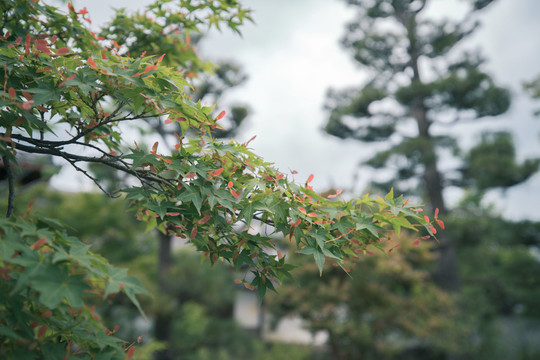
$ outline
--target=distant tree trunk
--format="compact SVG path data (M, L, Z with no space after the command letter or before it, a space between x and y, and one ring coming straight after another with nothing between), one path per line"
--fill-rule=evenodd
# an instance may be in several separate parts
M159 232L158 268L158 283L159 293L165 295L169 294L168 275L171 264L171 250L172 238L170 235ZM171 325L171 316L166 308L164 312L157 308L154 327L154 335L157 341L168 343L170 338ZM170 360L171 358L168 348L165 349L156 353L155 360Z
M431 121L429 121L427 113L428 111L423 97L418 97L411 103L411 114L416 121L422 146L422 160L424 167L423 179L425 184L428 201L433 210L439 208L439 214L443 216L448 213L443 196L443 187L441 174L437 168L437 157L434 141L429 132ZM448 291L460 291L459 279L455 247L452 241L447 235L443 233L438 237L439 243L438 249L439 253L435 278L440 287ZM416 31L417 28L415 16L411 16L408 20L407 26L409 43L409 52L413 74L412 81L420 83L422 82L418 61L419 57L419 51L417 50Z

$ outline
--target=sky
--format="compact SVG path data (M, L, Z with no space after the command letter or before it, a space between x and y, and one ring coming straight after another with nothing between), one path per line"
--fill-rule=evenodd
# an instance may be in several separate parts
M240 64L250 78L241 88L232 90L221 104L238 102L248 104L253 111L236 140L245 141L256 135L250 146L255 152L287 174L292 170L299 171L293 178L302 184L310 174L316 175L313 184L316 190L324 191L330 187L348 189L359 195L372 174L364 168L359 168L358 163L369 156L372 150L364 144L351 140L340 140L324 133L322 129L328 115L323 106L327 89L361 85L367 77L366 71L358 67L339 44L346 23L354 18L355 11L342 0L245 0L244 4L253 9L254 24L248 24L241 29L242 37L226 30L221 33L213 31L199 47L199 54L212 60L232 60ZM535 119L532 112L540 106L527 98L521 87L522 83L540 74L540 46L534 34L540 34L540 23L536 20L540 11L540 0L499 0L481 14L482 27L468 40L467 47L480 47L488 61L485 67L498 84L509 87L513 95L513 105L509 112L496 119L489 119L473 126L464 126L451 130L464 146L470 146L486 126L511 129L515 136L519 159L540 156L540 119ZM533 205L540 202L540 173L524 184L505 192L495 191L489 194L488 201L493 201L505 216L512 219L530 218L540 221L540 207ZM103 23L113 15L112 8L139 9L151 1L143 0L87 1L79 0L75 2L76 8L87 6L91 18L95 24ZM465 0L437 0L427 10L432 17L458 16L463 12ZM450 190L445 194L449 201L457 201L460 192Z

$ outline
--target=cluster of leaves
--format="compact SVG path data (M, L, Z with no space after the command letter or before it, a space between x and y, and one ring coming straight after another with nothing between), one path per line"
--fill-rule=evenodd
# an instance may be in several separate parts
M0 152L10 179L10 163L17 163L16 152L44 154L63 159L101 186L99 181L86 170L83 163L96 163L126 173L141 184L124 190L139 219L148 224L147 229L157 228L162 232L186 237L215 264L220 258L237 266L249 265L255 276L251 282L243 281L248 288L256 287L261 296L289 273L292 267L283 256L270 255L275 246L269 233L264 235L250 231L255 222L261 223L273 234L288 234L301 253L313 256L321 272L326 258L333 258L341 267L346 258L355 257L369 246L384 249L381 244L405 227L414 230L423 228L432 236L435 231L429 219L401 197L395 198L391 191L385 198L373 199L367 196L350 201L336 201L317 195L309 185L311 176L303 187L288 180L286 176L248 150L247 144L222 144L209 136L226 112L211 117L213 108L191 100L186 89L190 88L185 69L165 65L168 54L153 54L130 57L115 39L97 36L83 26L83 20L89 21L86 9L77 10L69 3L67 15L51 6L34 1L12 0L0 4L3 14L0 47L1 82L0 97ZM2 252L2 258L17 282L3 301L14 305L23 303L39 312L45 305L52 310L84 307L82 300L73 295L87 288L94 277L114 278L106 264L87 254L87 248L58 231L40 237L33 249L27 250L25 236L35 236L40 230L7 220L2 233L10 247ZM186 28L223 23L234 28L249 15L234 1L181 1L178 9L165 9L169 1L159 0L149 9L176 21L184 15ZM181 131L172 154L158 154L158 142L149 150L126 144L121 124L156 119L166 124L177 123ZM17 270L45 278L57 277L66 291L54 293L54 302L47 297L50 288L23 275L15 276ZM46 335L53 323L65 321L62 314L53 312L48 326L38 333L38 338L56 345L57 333L51 328L51 336ZM63 336L79 336L73 323L64 323ZM121 279L134 302L135 285L122 274ZM16 347L18 334L11 334L8 347ZM13 206L13 190L9 191L8 214ZM119 286L107 284L104 293L118 290ZM92 259L75 259L78 251ZM16 316L11 325L25 327ZM200 137L194 139L185 139L187 131ZM96 347L108 345L95 336ZM11 258L15 250L26 256ZM34 290L41 294L38 298L32 295ZM46 251L36 252L42 245Z
M72 236L68 236L60 223L53 219L38 215L33 217L25 216L18 218L0 219L0 267L2 279L0 286L2 301L0 308L0 332L3 338L0 344L0 353L3 358L30 359L41 357L59 359L70 354L84 354L97 358L124 359L124 343L113 335L115 331L106 329L93 308L86 305L85 298L90 294L104 298L113 297L120 291L127 295L135 305L140 306L135 294L148 294L137 279L127 275L127 270L113 267L102 257L89 251L89 246Z
M172 185L164 189L133 187L126 190L128 199L133 200L140 219L148 223L149 228L157 227L162 231L172 232L181 237L186 237L215 264L220 257L238 267L248 265L252 267L255 277L247 287L258 287L259 294L263 296L267 288L273 289L275 282L288 275L291 268L281 256L276 257L267 250L275 248L270 236L251 232L254 220L267 224L269 233L287 235L294 240L301 253L313 256L321 271L327 257L334 258L341 266L343 260L365 250L369 244L381 249L382 240L393 238L393 231L398 235L402 227L416 230L421 222L432 236L436 231L427 217L420 218L418 209L401 197L394 199L392 191L384 198L373 199L367 196L353 201L332 201L317 194L308 184L312 175L304 187L288 181L285 176L272 168L241 145L206 142L205 138L190 140L179 145L178 150L169 157L137 151L128 156L136 167L143 164L150 167L158 174L175 173L177 177Z

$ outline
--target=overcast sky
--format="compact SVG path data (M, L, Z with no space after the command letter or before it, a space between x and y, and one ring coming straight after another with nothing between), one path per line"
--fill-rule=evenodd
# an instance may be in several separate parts
M354 8L345 6L345 0L244 0L245 5L253 9L255 23L243 27L243 38L226 31L222 33L213 32L199 49L201 54L213 60L224 59L241 63L250 80L243 87L230 93L226 100L248 104L253 112L237 139L242 141L258 136L250 145L258 155L274 163L282 171L297 170L296 181L303 182L311 173L315 174L314 187L321 191L331 187L360 190L371 175L364 170L358 172L357 163L370 152L366 145L350 140L339 140L321 132L327 115L322 107L328 87L342 88L348 85L360 85L367 76L338 45L346 22L354 18ZM520 158L540 155L540 119L534 119L532 113L536 105L525 97L520 84L540 74L540 44L536 36L540 33L540 0L499 0L481 15L482 26L469 41L469 46L480 46L488 61L486 68L499 84L507 86L512 90L514 100L511 110L501 118L483 123L511 129L515 133ZM540 173L517 189L511 189L505 195L494 193L491 198L505 198L499 205L507 217L540 219L540 207L533 204L540 202ZM75 1L76 8L87 6L94 24L103 22L112 15L112 7L142 8L147 1L142 0L88 1ZM434 16L458 15L463 9L464 0L439 0L428 10ZM480 133L481 126L470 126L454 130L460 140L467 144ZM360 176L355 182L354 175Z

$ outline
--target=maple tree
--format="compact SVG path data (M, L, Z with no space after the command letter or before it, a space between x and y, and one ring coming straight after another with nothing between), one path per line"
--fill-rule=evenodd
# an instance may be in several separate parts
M252 222L264 223L273 233L287 235L300 253L312 256L321 272L328 257L345 269L343 260L360 255L370 246L384 251L385 240L394 239L401 229L424 230L428 238L435 233L434 223L411 202L390 192L386 197L340 200L338 192L326 198L319 195L309 186L312 175L303 186L290 181L285 175L249 150L248 144L215 141L211 135L226 113L190 99L191 79L208 68L201 67L185 33L204 27L225 25L234 30L250 17L250 12L235 0L219 1L158 0L147 9L156 16L154 30L173 47L179 47L187 51L155 54L150 46L141 53L127 52L119 37L122 28L96 35L85 26L92 21L85 8L77 10L70 2L67 13L39 1L13 0L0 3L3 15L0 42L1 89L0 94L0 150L8 182L7 217L0 220L0 259L1 277L0 332L3 336L0 353L3 358L68 358L74 353L97 359L120 359L133 357L135 344L126 344L114 336L115 330L108 330L84 299L90 294L106 299L122 291L139 308L136 295L148 293L125 269L115 268L79 240L67 234L58 220L28 211L22 213L14 208L15 189L13 175L18 153L42 154L62 159L94 182L102 190L112 196L121 194L131 205L138 219L146 223L146 228L185 238L213 263L224 261L237 267L249 265L254 280L237 280L262 296L289 275L292 267L281 254L273 255L274 241L270 235L249 232ZM127 141L124 124L134 125L157 119L165 125L177 123L176 143L171 153L161 153L158 141L149 149ZM105 189L97 178L84 167L89 163L108 167L124 173L133 179L131 186L124 189Z

